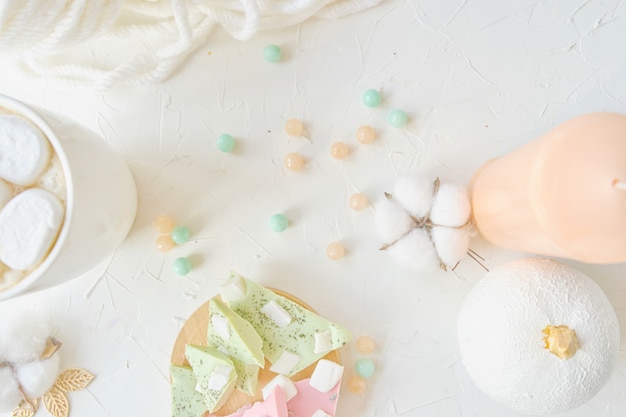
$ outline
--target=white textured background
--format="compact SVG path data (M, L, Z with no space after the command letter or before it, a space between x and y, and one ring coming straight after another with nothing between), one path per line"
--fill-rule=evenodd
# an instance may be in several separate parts
M136 179L140 197L138 218L126 242L101 269L52 290L0 303L0 318L27 304L50 315L64 345L61 352L64 367L84 367L98 376L86 391L71 394L72 416L168 416L169 408L168 364L172 344L186 316L212 295L231 269L304 299L324 315L351 328L355 336L372 335L380 345L373 357L379 366L363 396L344 391L339 416L517 417L481 394L468 379L458 355L455 332L456 312L465 294L484 272L468 258L454 272L415 277L396 268L378 248L371 210L352 212L346 203L350 194L361 190L374 203L399 175L423 168L446 179L467 182L476 168L488 159L507 152L577 114L599 110L626 111L626 3L621 1L425 0L420 1L388 1L373 9L338 21L311 20L298 27L263 34L243 43L232 39L221 30L214 30L210 39L169 81L155 86L118 88L104 93L67 91L48 83L34 83L5 61L0 63L0 92L70 117L95 130L124 155ZM590 403L563 416L572 417L614 417L626 415L626 354L623 347L613 379ZM626 335L626 266L577 266L597 280L612 301ZM156 251L150 222L159 213L167 213L192 229L192 240L165 255ZM471 245L492 266L520 255L498 249L475 239ZM312 141L285 137L284 120L294 117L305 120ZM298 150L308 159L305 171L288 173L281 164L284 154ZM366 122L377 128L381 138L372 145L359 145L354 138L355 129ZM388 127L385 116L391 108L404 108L412 119L404 130ZM173 258L189 255L196 266L187 278L176 276L170 267ZM234 135L239 143L236 154L221 154L214 143L222 131ZM269 231L268 218L276 212L285 212L293 224L281 235ZM270 43L280 44L286 57L279 65L263 62L262 48ZM350 253L335 263L326 259L325 246L336 239L344 243ZM362 105L360 95L368 88L381 89L384 104L373 110ZM344 161L330 159L329 145L339 139L349 143L353 153ZM341 352L351 374L351 366L359 357L352 344Z

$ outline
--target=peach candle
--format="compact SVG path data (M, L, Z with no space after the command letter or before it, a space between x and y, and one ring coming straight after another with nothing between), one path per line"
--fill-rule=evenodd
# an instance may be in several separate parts
M474 221L481 235L494 245L535 254L573 259L590 263L613 263L626 262L626 115L611 113L594 113L577 117L559 126L545 135L504 156L487 162L475 173L470 185L470 190Z

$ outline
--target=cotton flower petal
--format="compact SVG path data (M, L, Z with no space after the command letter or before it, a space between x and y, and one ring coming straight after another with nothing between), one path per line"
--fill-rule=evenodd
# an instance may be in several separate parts
M380 238L386 244L390 243L401 237L416 225L414 221L406 211L392 201L386 198L384 198L375 205L375 220Z
M440 264L438 257L433 244L426 230L422 228L412 230L408 235L394 243L394 244L386 249L392 259L393 259L403 268L419 273L424 273L431 272L439 268Z
M428 214L431 208L433 202L434 188L434 180L426 176L414 175L399 178L395 184L393 190L393 200L416 218L422 218Z
M433 227L431 230L431 236L439 258L446 266L453 267L465 256L468 250L470 238L469 227L458 228L440 227Z
M27 395L31 398L38 398L44 395L52 386L58 377L60 365L59 355L56 354L45 360L41 361L35 361L19 365L16 370L17 378L22 386Z
M12 315L10 319L6 318L0 321L0 359L9 362L19 363L31 361L37 359L45 349L47 340L51 333L51 329L48 320L43 319L40 315L33 312Z
M9 367L0 368L0 413L6 413L10 412L18 406L22 398L19 389L17 381L12 371Z
M430 219L433 224L450 227L458 227L464 225L469 219L471 211L470 201L467 189L464 186L448 183L441 184L437 193L434 198L431 210Z

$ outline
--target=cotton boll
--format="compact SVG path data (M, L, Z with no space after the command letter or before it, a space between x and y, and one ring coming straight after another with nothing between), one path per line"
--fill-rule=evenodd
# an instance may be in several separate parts
M378 203L375 208L375 220L380 238L381 238L384 243L391 243L402 236L416 225L415 223L408 213L402 208L389 199L385 198Z
M422 228L413 230L406 236L393 244L386 249L392 259L393 259L402 267L417 272L425 273L433 271L440 267L440 263L437 254L427 231Z
M466 254L468 250L470 238L470 233L469 228L465 227L461 228L433 227L431 231L431 237L440 260L448 267L454 267Z
M31 398L38 398L44 395L52 386L58 377L60 365L59 355L56 354L45 360L29 362L18 366L16 372L17 378L27 395Z
M417 218L421 218L427 215L431 208L433 200L434 190L434 180L425 176L419 176L415 175L411 176L402 177L395 183L392 196L395 202L401 206L412 215Z
M0 368L0 413L10 412L17 407L18 407L22 399L18 384L12 371L9 367Z
M47 320L43 320L38 314L32 313L14 315L10 318L3 318L0 322L0 357L5 361L16 363L28 362L37 359L45 349L47 340L51 333L51 329Z
M464 225L468 221L471 211L470 201L466 187L454 184L446 183L440 185L439 189L433 201L430 217L432 223L440 226L457 227Z

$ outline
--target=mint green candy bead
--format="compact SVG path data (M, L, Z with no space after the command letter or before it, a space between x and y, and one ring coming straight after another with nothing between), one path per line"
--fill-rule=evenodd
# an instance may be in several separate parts
M190 237L190 232L188 228L184 226L176 226L172 231L170 235L175 244L182 244L188 241Z
M369 89L364 92L362 99L364 105L371 108L376 107L381 103L381 97L380 93L376 90L372 89Z
M280 60L282 56L282 52L280 48L276 45L273 44L266 46L263 51L263 54L265 61L273 63L280 61Z
M368 359L361 359L355 363L355 370L358 375L364 378L368 378L372 376L375 371L376 366L372 360Z
M235 145L235 139L229 134L221 134L217 139L217 146L219 150L226 153L230 152L234 149Z
M391 126L398 128L404 127L407 124L408 120L408 115L404 111L399 109L395 109L390 112L388 116L388 121Z
M289 222L287 218L283 215L281 214L274 214L270 219L270 228L275 232L283 232L288 226Z
M173 263L173 268L175 273L179 275L186 275L191 271L192 267L192 265L188 258L182 257L178 257L180 258L175 259Z

